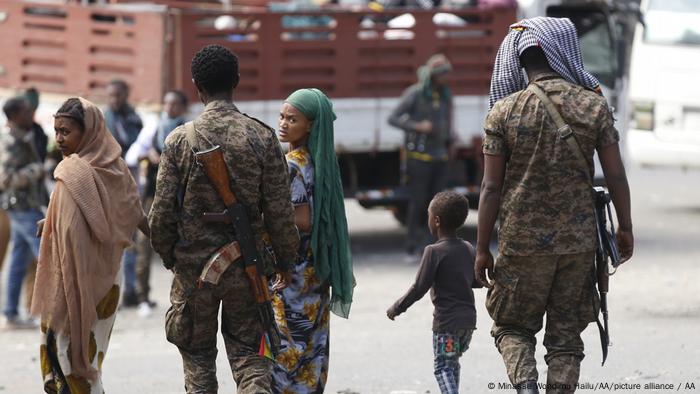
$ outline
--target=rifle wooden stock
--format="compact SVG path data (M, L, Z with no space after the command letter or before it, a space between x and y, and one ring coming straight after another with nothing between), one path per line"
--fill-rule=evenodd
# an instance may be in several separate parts
M260 304L271 300L267 286L262 277L259 273L255 265L245 266L245 271L250 283L251 287L251 291L255 299L256 303Z
M227 207L237 203L237 200L230 188L228 171L224 160L222 148L218 146L208 150L195 153L196 161L202 165L208 178Z

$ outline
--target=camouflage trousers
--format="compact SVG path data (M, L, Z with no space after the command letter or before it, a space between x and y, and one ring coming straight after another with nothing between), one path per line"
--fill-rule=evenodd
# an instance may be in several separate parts
M599 300L595 287L594 251L579 254L542 256L499 256L495 264L494 277L495 285L487 294L486 306L494 322L491 333L504 360L509 379L514 386L538 380L535 356L536 334L543 328L543 317L546 313L546 325L543 345L548 349L545 358L548 367L546 393L573 393L580 374L580 363L584 356L584 346L580 335L590 322L595 321L599 308Z
M183 362L186 393L191 394L204 394L217 393L218 387L216 376L217 337L219 305L222 305L222 315L221 329L229 362L237 388L238 393L246 394L271 392L273 362L269 359L258 355L262 326L242 264L239 262L230 266L217 286L197 288L196 280L200 273L177 268L171 290L171 306L166 314L166 336L168 341L178 346Z

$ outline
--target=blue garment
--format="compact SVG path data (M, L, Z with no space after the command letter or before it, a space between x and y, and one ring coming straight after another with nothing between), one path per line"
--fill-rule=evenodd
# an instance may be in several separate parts
M166 113L162 113L158 123L157 131L154 137L153 146L159 153L162 153L167 136L176 128L186 123L186 119L184 115L176 118L170 118Z
M7 296L4 312L5 316L10 319L18 316L18 308L22 285L28 266L34 258L38 258L39 253L40 239L36 236L37 228L36 222L44 218L42 211L34 209L27 210L8 210L11 224L11 239L12 245L11 258L8 275Z
M459 358L469 347L472 337L473 329L462 329L454 333L433 333L434 371L435 376L442 394L455 394L459 392L460 369Z
M122 263L124 275L124 283L123 285L124 293L132 293L135 291L136 277L136 266L137 254L134 247L126 248L122 256Z
M281 346L273 374L273 393L323 393L327 377L329 358L329 345L330 293L328 283L321 283L315 272L311 247L311 233L300 232L299 260L292 268L292 281L287 288L274 296L273 303L276 321L281 333ZM314 168L310 154L304 147L287 153L291 182L291 196L293 205L309 204L310 212L313 212L314 180Z

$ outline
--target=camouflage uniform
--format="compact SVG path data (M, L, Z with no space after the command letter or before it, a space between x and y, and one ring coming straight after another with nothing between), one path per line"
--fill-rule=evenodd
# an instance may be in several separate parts
M206 261L217 249L235 239L231 225L223 223L205 224L202 219L203 212L223 212L224 205L201 167L195 164L184 126L180 126L167 137L156 181L156 192L149 216L154 250L159 253L167 267L173 269L175 276L171 291L171 306L166 316L166 333L169 341L178 346L183 359L187 393L217 393L217 384L215 370L218 304L223 303L221 326L227 353L240 393L265 393L270 391L272 361L257 354L262 329L247 280L240 261L229 268L217 287L197 289L195 283ZM268 275L294 260L299 240L293 219L286 164L279 142L271 129L239 112L233 104L225 101L213 101L194 122L199 138L199 150L209 149L209 143L222 146L231 181L231 188L247 210L259 250L264 251L263 235L267 232L281 267L274 267L273 259L266 259Z
M495 265L494 288L489 291L486 304L494 323L492 331L496 344L504 359L510 380L514 385L538 380L535 358L535 335L542 327L542 316L547 314L544 344L547 349L545 359L549 367L547 384L569 386L569 388L550 389L546 392L573 392L579 376L579 365L584 356L580 333L597 316L598 300L594 285L594 255L596 236L591 178L594 151L620 140L605 99L594 92L567 82L556 74L541 74L532 80L544 90L573 130L589 165L581 164L566 142L559 137L556 127L538 98L529 91L518 92L496 103L487 116L483 149L485 154L505 156L507 163L501 199L499 237L499 256Z
M5 230L10 232L12 244L8 273L4 313L7 318L12 319L18 317L22 286L25 286L25 294L32 294L34 277L37 264L32 262L38 258L40 242L36 235L36 222L45 217L41 209L47 205L48 195L44 185L44 173L43 164L33 131L26 131L16 127L8 131L0 133L0 209L5 210L9 218L9 225ZM0 258L5 258L4 253Z

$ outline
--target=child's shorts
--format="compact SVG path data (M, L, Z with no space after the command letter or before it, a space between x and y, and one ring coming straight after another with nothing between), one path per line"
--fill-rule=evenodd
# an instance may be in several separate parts
M453 333L441 332L433 332L433 348L435 357L458 358L468 349L472 338L473 329L460 329Z

